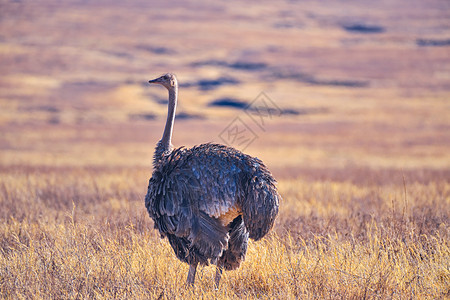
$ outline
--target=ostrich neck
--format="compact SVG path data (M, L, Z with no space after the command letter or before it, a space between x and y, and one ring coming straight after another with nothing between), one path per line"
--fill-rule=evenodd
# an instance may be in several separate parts
M167 119L162 138L160 142L164 152L166 151L170 151L171 149L171 141L172 137L173 127L175 116L177 101L178 88L179 87L175 86L173 88L169 89L169 97L168 112Z

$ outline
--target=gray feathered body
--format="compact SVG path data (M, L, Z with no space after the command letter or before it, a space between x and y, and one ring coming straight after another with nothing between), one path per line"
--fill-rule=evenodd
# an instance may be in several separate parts
M215 263L220 263L227 270L236 269L245 257L249 237L258 241L272 228L278 209L280 197L275 186L276 182L262 161L229 147L215 144L203 144L190 149L180 148L165 152L159 143L155 151L153 175L149 182L145 203L147 209L162 237L167 237L175 253L180 260L191 265Z

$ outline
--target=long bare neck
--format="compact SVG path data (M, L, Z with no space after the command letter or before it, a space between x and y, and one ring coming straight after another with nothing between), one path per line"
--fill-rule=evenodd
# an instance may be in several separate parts
M170 151L171 149L171 142L174 122L177 103L178 88L176 84L174 87L169 89L169 97L168 112L167 119L162 138L160 141L160 143L162 147L163 152Z

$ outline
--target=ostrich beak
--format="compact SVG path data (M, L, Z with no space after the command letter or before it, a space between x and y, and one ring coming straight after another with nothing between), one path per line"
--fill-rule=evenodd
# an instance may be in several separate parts
M149 81L149 83L153 83L158 84L162 81L160 81L161 79L161 77L154 79Z

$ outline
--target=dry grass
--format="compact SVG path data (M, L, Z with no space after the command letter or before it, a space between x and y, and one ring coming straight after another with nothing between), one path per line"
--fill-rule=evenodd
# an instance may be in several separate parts
M143 188L147 171L134 169L24 168L5 168L1 170L0 202L2 209L0 217L0 291L5 299L36 298L95 298L100 299L151 298L174 299L191 297L244 298L344 298L348 299L375 298L419 298L430 299L450 297L448 208L450 201L450 186L447 180L437 177L432 183L412 182L382 185L362 185L348 181L323 181L304 178L282 180L279 185L284 199L278 220L273 232L263 241L250 244L247 259L238 270L225 273L220 291L214 291L212 284L214 267L201 267L195 289L186 289L184 284L188 266L177 261L167 241L160 239L143 207ZM367 170L365 175L377 177ZM400 178L391 178L392 183Z

